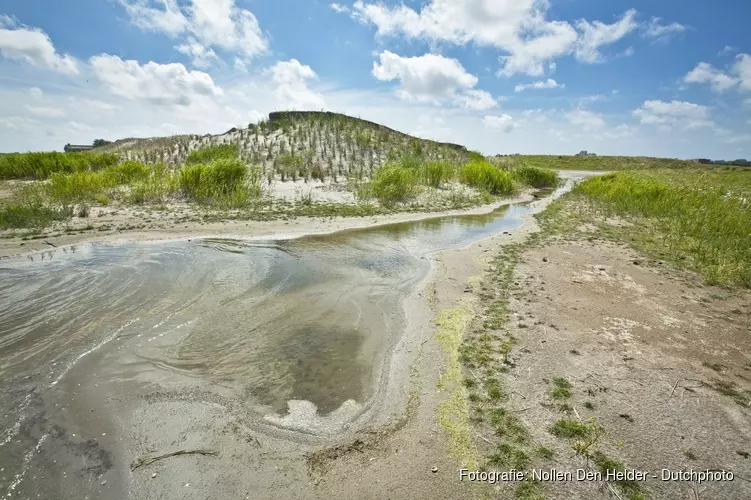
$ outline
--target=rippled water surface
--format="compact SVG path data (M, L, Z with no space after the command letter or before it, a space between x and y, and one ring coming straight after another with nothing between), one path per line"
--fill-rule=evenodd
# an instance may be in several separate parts
M520 226L520 216L531 211L527 205L512 205L486 215L446 217L288 240L246 241L219 239L113 245L88 244L0 262L0 441L0 454L24 427L24 419L33 419L35 401L57 391L62 399L71 388L61 389L79 367L90 361L97 381L140 384L155 390L177 386L213 384L236 396L260 414L285 412L289 399L313 402L321 416L334 411L349 399L363 405L373 396L385 350L404 322L400 302L429 270L429 253L462 245Z

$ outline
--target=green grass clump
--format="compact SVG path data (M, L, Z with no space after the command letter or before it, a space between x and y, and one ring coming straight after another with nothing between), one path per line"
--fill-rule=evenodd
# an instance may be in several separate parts
M439 161L427 161L422 167L423 182L427 185L434 188L438 188L445 183L453 179L455 175L455 168L451 163Z
M554 389L551 392L551 397L555 399L567 399L571 396L570 391L571 386L570 382L566 379L561 377L555 377L553 380Z
M117 154L109 153L80 152L74 153L46 152L36 152L32 153L16 153L0 155L0 179L15 179L30 178L42 180L48 178L55 173L69 173L101 170L116 165L119 160Z
M577 190L607 213L630 218L632 226L618 230L625 232L635 246L650 253L657 254L693 269L703 276L708 283L751 288L751 183L751 172L709 172L705 170L694 169L677 175L675 171L633 172L620 172L592 178L580 184ZM733 174L729 181L725 174Z
M512 170L512 173L515 178L524 184L537 188L554 187L558 185L559 181L558 175L555 171L550 169L523 165Z
M0 206L0 229L37 228L41 228L46 227L57 221L69 219L73 214L72 207L60 208L46 207L38 203L22 203L20 204L12 204L4 206Z
M506 467L511 469L524 470L529 464L531 459L527 453L521 448L509 443L500 443L495 452L488 457L488 463L497 467Z
M105 190L112 188L118 185L117 176L105 171L103 172L77 172L69 174L61 173L55 173L51 175L48 183L44 186L44 190L51 200L64 206L85 201L93 201L105 194Z
M546 500L542 483L538 480L528 478L518 484L514 490L514 498L518 500Z
M251 169L239 160L223 158L206 165L188 165L180 171L179 185L183 192L189 197L202 204L230 207L239 207L247 205L251 200L259 198L262 192L260 172L255 169Z
M600 472L605 479L608 473L614 474L618 472L622 473L626 469L625 465L615 460L611 459L598 450L591 455L596 468ZM644 491L638 481L625 479L616 479L611 481L618 486L627 496L628 500L642 500L646 498Z
M126 161L116 166L112 167L108 170L115 178L119 184L125 184L143 180L149 177L152 169L148 166L140 162L134 161Z
M237 160L239 156L238 144L223 144L219 145L211 146L196 150L190 152L186 159L186 165L203 164L207 164L219 159Z
M144 177L139 174L133 178L136 180L130 186L130 190L127 197L128 201L135 204L150 203L163 203L178 192L180 187L178 174L174 171L170 170L163 164L156 164L150 168L148 174Z
M581 438L581 439L589 437L594 431L593 426L583 422L562 418L555 422L550 429L550 432L557 437L566 438Z
M27 200L35 199L65 206L78 203L97 203L108 206L111 198L123 197L131 202L140 203L151 201L162 201L177 191L174 176L163 164L149 166L133 161L127 161L121 164L99 171L88 171L69 173L53 173L47 183L28 187L21 197ZM128 186L129 190L118 189L121 186Z
M417 194L419 186L419 172L416 168L406 167L396 164L387 164L375 171L372 180L369 184L370 195L378 199L382 205L389 207L397 203L407 201Z
M510 194L515 191L513 179L509 173L485 161L472 161L459 169L459 181L465 184L488 192L493 195L501 195Z

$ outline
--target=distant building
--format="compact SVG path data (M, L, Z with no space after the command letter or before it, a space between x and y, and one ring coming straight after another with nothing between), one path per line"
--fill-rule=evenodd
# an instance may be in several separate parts
M692 159L693 162L701 164L710 164L712 160L708 159L702 158Z
M575 156L596 156L596 154L594 153L589 153L588 151L584 150L583 150L576 154L578 155Z
M66 153L69 152L74 152L85 151L90 150L94 148L92 145L72 145L69 143L65 145L64 150Z

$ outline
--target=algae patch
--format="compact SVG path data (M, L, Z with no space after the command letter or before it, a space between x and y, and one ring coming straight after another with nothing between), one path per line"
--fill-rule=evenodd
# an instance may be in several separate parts
M437 384L439 389L448 391L449 395L447 399L443 400L438 407L438 419L440 424L449 434L451 453L460 460L463 466L473 470L478 465L477 454L469 420L469 410L466 390L462 384L462 373L459 356L459 350L464 332L469 325L472 318L472 310L466 305L448 309L440 312L436 319L437 330L436 334L439 341L443 344L448 356L446 369L439 379Z

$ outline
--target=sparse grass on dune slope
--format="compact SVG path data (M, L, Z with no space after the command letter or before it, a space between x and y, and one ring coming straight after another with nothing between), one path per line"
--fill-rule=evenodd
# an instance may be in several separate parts
M692 169L680 173L668 170L619 172L589 179L578 186L572 196L578 195L591 202L593 208L605 214L625 217L627 224L620 227L612 227L607 230L624 236L637 247L695 270L711 284L751 288L751 171L725 171L711 172L699 169Z
M239 158L246 163L262 168L264 179L291 178L290 165L279 160L285 157L294 157L302 160L294 172L295 176L307 178L306 173L319 179L371 178L378 167L408 155L418 155L433 161L461 164L469 158L469 152L461 146L417 138L381 125L349 116L333 113L284 113L280 118L252 123L246 128L234 128L223 134L202 136L192 135L143 139L124 139L103 147L103 150L116 152L124 158L140 161L149 164L162 162L174 166L186 163L208 163L219 158Z
M222 159L237 160L239 157L239 149L237 144L222 144L218 145L210 146L192 151L187 157L185 161L186 165L201 164L207 164L213 161Z

